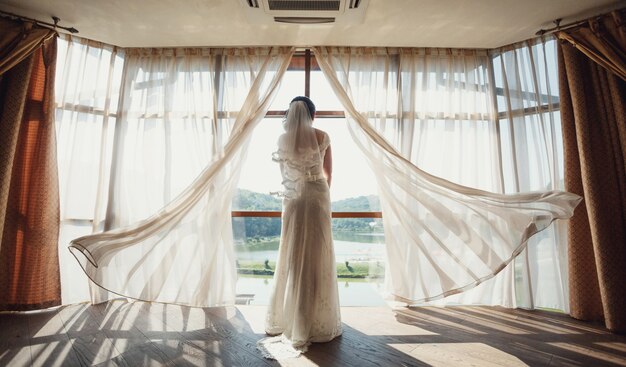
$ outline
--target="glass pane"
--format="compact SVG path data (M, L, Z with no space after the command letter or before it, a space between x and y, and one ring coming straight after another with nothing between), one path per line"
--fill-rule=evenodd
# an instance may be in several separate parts
M321 71L312 71L310 81L310 92L311 98L314 102L318 111L343 111L344 109L341 103L336 96L330 85Z
M296 96L304 95L304 91L305 73L300 70L289 70L285 72L279 88L269 109L271 111L285 111L288 109L290 101Z
M348 130L346 120L341 118L319 118L314 121L314 126L328 133L331 141L333 164L333 173L331 187L331 199L333 203L333 211L380 211L380 206L378 202L376 180L363 155L352 139Z
M270 196L270 192L276 192L282 190L280 170L278 164L272 161L272 154L277 148L276 144L280 135L283 131L282 123L282 119L272 118L262 120L253 132L247 151L246 161L243 165L238 188L245 191L250 198L256 201L250 202L240 195L235 195L233 203L233 210L279 210L281 201L274 196Z
M380 211L380 206L377 195L376 180L360 151L353 141L349 133L345 119L335 118L315 119L314 125L330 135L333 158L333 177L331 185L331 199L333 203L333 211ZM280 201L269 194L273 192L282 191L280 171L278 165L271 160L271 155L276 149L276 142L283 131L282 124L282 119L269 118L262 121L253 133L249 147L247 157L242 169L239 185L239 190L245 190L247 196L255 198L256 202L251 202L240 199L241 195L237 196L233 202L233 210L278 210L276 206Z
M80 112L61 109L57 109L55 119L57 142L57 156L60 191L61 215L62 219L93 219L95 212L98 195L98 188L102 185L107 185L111 161L111 148L113 141L115 118L109 118L108 124L104 125L103 116Z
M526 46L503 52L493 57L493 67L497 98L498 111L503 112L509 109L515 110L543 105L559 103L558 84L556 40L549 40L544 44L540 43L530 46Z
M502 145L502 160L505 182L506 192L522 192L564 189L564 176L563 150L561 134L560 114L556 111L552 113L531 114L514 118L512 123L507 119L500 120L500 134Z
M55 96L57 103L68 103L91 107L97 110L103 110L108 107L108 111L114 112L117 110L123 65L123 55L119 54L114 55L111 47L107 46L100 48L77 42L72 43L74 48L68 51L69 43L61 37L58 41L58 48L56 64L56 81ZM110 89L112 95L108 95ZM110 105L106 106L108 101Z

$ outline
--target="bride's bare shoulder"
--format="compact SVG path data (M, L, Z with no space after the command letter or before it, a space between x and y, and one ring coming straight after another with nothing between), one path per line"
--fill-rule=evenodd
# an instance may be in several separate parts
M319 129L315 128L314 129L315 132L318 142L324 141L323 140L326 134L325 132Z

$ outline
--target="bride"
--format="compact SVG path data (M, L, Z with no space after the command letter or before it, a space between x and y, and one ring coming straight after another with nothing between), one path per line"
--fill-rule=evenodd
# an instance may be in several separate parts
M297 97L292 100L284 122L285 133L280 136L278 143L278 151L274 153L273 160L279 163L283 179L284 191L281 238L277 263L274 277L275 283L271 296L266 319L266 333L273 336L259 341L257 345L265 357L276 359L294 357L306 351L311 342L328 342L342 333L331 225L331 214L329 188L331 183L332 163L330 140L326 133L311 126L316 112L313 102L308 97Z

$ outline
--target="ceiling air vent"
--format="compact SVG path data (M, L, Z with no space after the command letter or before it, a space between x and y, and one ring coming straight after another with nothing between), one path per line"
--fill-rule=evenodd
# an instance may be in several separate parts
M300 0L302 1L294 0L268 0L269 9L272 11L339 11L341 1L337 0Z
M335 18L305 17L274 17L274 21L279 23L302 24L318 24L333 23L335 22Z
M362 23L369 0L240 0L250 23L259 24L284 23L304 25L321 24L358 24Z

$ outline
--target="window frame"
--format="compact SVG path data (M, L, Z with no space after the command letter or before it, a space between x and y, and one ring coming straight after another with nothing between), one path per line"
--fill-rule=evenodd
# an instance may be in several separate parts
M310 79L312 70L320 70L319 66L315 60L315 58L310 49L305 49L294 54L287 69L289 71L300 70L304 71L304 95L310 98ZM241 210L232 210L230 216L234 218L249 217L259 217L274 218L282 216L282 211L263 211ZM332 211L331 218L383 218L381 211L365 212L338 212ZM316 111L316 118L327 118L342 119L346 117L344 111L336 110L324 110L320 111ZM275 110L271 110L266 113L265 118L283 118L286 111Z

